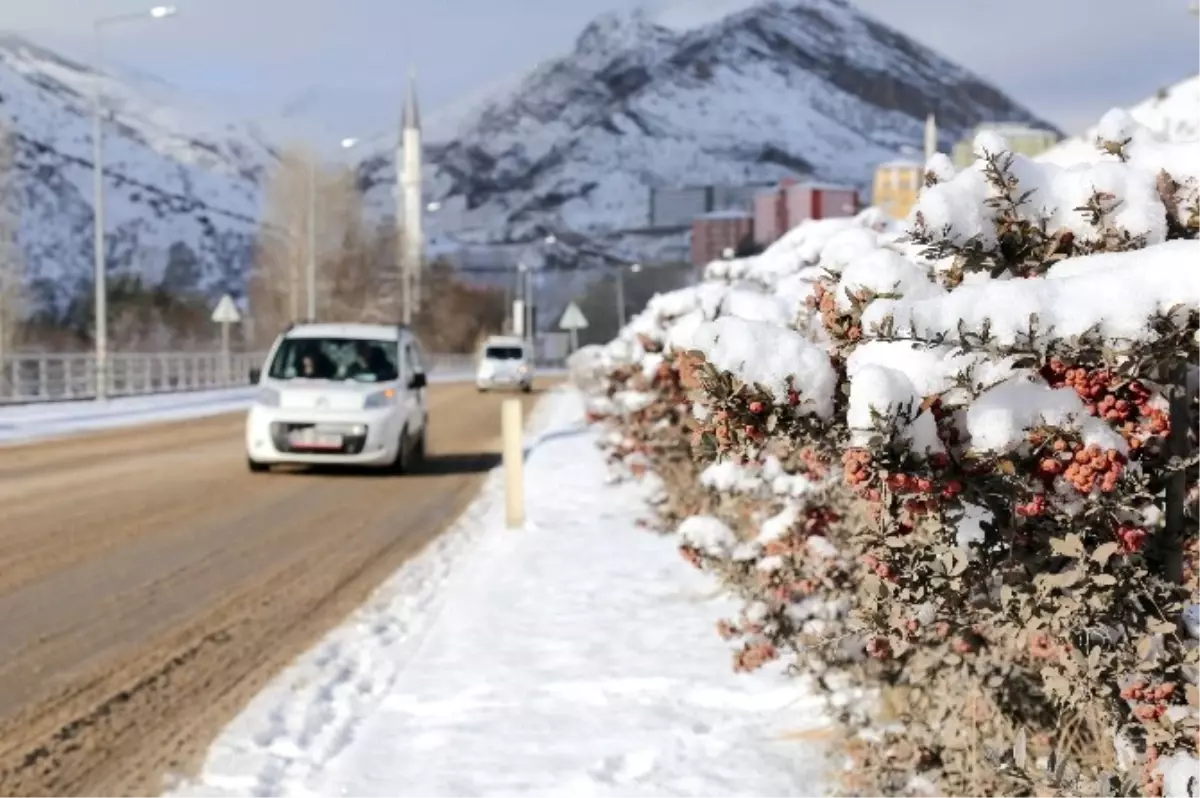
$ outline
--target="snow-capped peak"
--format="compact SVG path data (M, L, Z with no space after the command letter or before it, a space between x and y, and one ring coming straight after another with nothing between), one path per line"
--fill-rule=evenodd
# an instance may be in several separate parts
M453 137L429 147L429 196L455 212L439 214L433 232L486 231L493 239L523 238L542 226L599 233L648 227L650 188L709 184L746 185L797 175L817 180L866 186L877 163L893 159L904 146L920 147L927 113L935 112L946 147L983 121L1048 125L978 77L840 0L794 0L767 2L744 0L689 0L685 3L602 15L586 27L569 55L543 63L507 94L460 120ZM374 197L382 208L390 204L391 152L369 159L363 182L380 186Z

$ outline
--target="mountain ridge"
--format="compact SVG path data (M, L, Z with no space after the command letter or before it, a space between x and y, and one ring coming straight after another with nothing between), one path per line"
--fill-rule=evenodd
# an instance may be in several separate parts
M261 186L278 153L253 127L204 119L183 109L148 99L151 93L61 55L15 34L0 34L0 124L12 134L15 174L11 186L21 210L17 234L33 312L61 321L92 288L92 96L98 89L105 99L104 165L107 255L110 275L131 274L173 291L212 295L242 292L258 226Z
M974 74L840 0L795 0L752 4L714 22L677 30L658 23L646 9L602 14L581 31L570 54L539 65L514 90L483 106L459 126L457 138L429 145L428 194L444 208L432 225L435 231L477 240L486 232L498 240L530 238L543 228L576 229L601 234L644 227L650 186L771 181L795 172L818 180L867 185L874 164L892 158L902 146L920 147L926 112L937 112L943 143L947 145L982 121L1014 121L1054 128ZM362 165L362 181L382 209L388 206L386 192L373 190L391 178L390 153L382 152Z

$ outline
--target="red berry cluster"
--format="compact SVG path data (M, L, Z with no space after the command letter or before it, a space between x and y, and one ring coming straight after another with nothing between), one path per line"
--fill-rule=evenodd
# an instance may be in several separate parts
M679 548L679 552L684 559L698 569L703 569L703 559L699 551L689 546L681 545Z
M1143 781L1141 785L1142 794L1151 798L1156 798L1163 794L1164 775L1158 770L1157 766L1160 755L1157 746L1152 745L1147 747L1144 764L1143 775Z
M927 501L932 500L936 503L936 498L953 499L962 493L963 486L960 480L950 479L941 484L937 484L934 480L928 477L907 475L902 473L895 473L890 475L886 481L888 488L894 493L901 496L914 496Z
M837 308L834 293L828 289L824 283L819 282L815 284L813 293L806 300L806 305L810 308L818 310L822 318L822 322L827 330L832 330L837 318Z
M861 339L863 334L860 321L853 317L858 314L845 314L838 309L835 294L823 283L817 282L814 288L813 294L806 299L806 304L809 308L816 309L819 313L824 327L834 339L842 338L850 342L855 342Z
M1037 472L1043 479L1047 487L1060 475L1078 491L1086 495L1097 489L1107 493L1116 490L1119 479L1125 468L1127 460L1120 452L1110 449L1106 450L1094 443L1085 447L1081 442L1059 437L1043 448L1042 455L1037 464ZM1037 446L1045 442L1042 436L1035 434L1029 439Z
M1200 586L1200 551L1200 538L1193 536L1184 544L1183 559L1183 583L1194 596Z
M727 620L722 619L717 622L717 630L718 634L722 639L727 641L732 639L740 634L740 630L734 624Z
M1045 495L1039 493L1035 495L1028 502L1019 504L1015 507L1015 511L1019 516L1026 517L1037 517L1043 515L1046 509Z
M1107 421L1127 440L1131 448L1136 450L1142 447L1146 438L1152 436L1164 436L1170 431L1168 412L1151 404L1153 393L1139 380L1124 382L1107 369L1089 369L1077 366L1070 366L1055 357L1040 371L1051 387L1072 387L1080 397L1091 414Z
M809 447L805 447L799 450L798 455L802 465L804 473L816 479L823 479L828 475L829 465L828 460L813 449Z
M746 643L742 650L736 653L734 659L734 672L747 672L756 670L779 656L776 648L770 641L763 640L755 642Z
M895 570L887 563L880 560L875 556L871 554L866 554L861 559L861 561L867 569L883 580L894 583L897 581Z
M945 406L940 396L936 396L926 401L925 407L933 414L938 436L945 447L950 448L955 446L961 441L961 434L954 422L954 414L952 409ZM948 463L949 457L943 453L937 453L931 456L936 462L942 462L943 466Z
M678 374L666 360L660 362L655 372L655 384L660 387L671 387L677 382Z
M1152 687L1145 681L1141 679L1137 679L1121 691L1120 697L1128 701L1137 702L1133 708L1133 714L1144 722L1154 721L1162 717L1166 712L1170 703L1169 699L1175 694L1177 687L1174 682L1164 682Z
M871 657L876 659L883 660L889 659L892 655L892 650L891 645L888 639L884 637L875 637L868 641L865 646L866 653Z
M1062 657L1066 650L1064 646L1058 643L1049 633L1041 632L1029 636L1029 647L1031 656L1036 659L1057 661Z
M873 473L871 467L872 456L868 450L859 448L851 448L843 453L842 458L844 478L847 483L853 487L861 487L869 483Z
M734 418L730 411L722 409L713 413L710 429L717 441L719 450L724 453L728 452L739 443L763 443L766 439L766 431L764 425L753 420L747 421L740 421Z
M1144 548L1148 535L1145 529L1129 523L1123 523L1118 526L1116 533L1121 552L1125 554L1131 554L1139 552Z

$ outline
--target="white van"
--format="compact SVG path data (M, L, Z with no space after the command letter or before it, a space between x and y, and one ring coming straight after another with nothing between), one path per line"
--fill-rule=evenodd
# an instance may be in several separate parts
M271 465L287 463L381 467L403 472L424 454L428 423L427 378L421 348L411 331L403 326L352 324L301 324L290 327L274 343L263 370L250 373L259 393L247 416L245 435L248 467L253 472L267 471Z
M531 392L534 379L534 359L529 343L519 337L493 336L486 340L480 352L476 378L477 388L482 392L499 387L519 387L522 392Z

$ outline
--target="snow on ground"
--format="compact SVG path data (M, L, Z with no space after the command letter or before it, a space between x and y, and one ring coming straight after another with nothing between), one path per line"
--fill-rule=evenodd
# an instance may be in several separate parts
M204 417L247 409L254 395L254 388L231 389L163 394L112 399L102 403L90 400L30 404L0 407L0 444L55 437L94 430Z
M582 401L572 389L558 389L545 398L532 424L527 471L529 525L519 532L504 529L502 472L491 473L478 499L454 528L388 581L355 615L260 694L214 745L199 780L177 786L177 795L822 795L826 765L821 747L824 725L818 702L795 680L776 674L733 675L728 647L715 634L714 623L737 609L707 577L685 566L671 541L635 527L642 500L637 485L603 486L606 470L592 433L582 425Z

